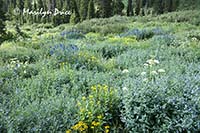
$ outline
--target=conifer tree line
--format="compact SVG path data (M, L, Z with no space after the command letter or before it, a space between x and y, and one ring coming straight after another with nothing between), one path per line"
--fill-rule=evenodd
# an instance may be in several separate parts
M87 19L98 18L105 18L110 17L114 15L123 15L132 16L136 15L157 14L161 14L167 12L175 11L181 4L183 7L191 2L187 0L1 0L1 9L2 13L0 13L0 25L3 26L3 22L6 14L8 19L17 21L22 24L25 23L52 23L58 25L64 23L77 23L83 21ZM27 9L35 11L42 9L45 11L50 10L54 10L56 7L60 11L70 11L70 15L48 15L44 17L40 15L32 15L22 14L23 9ZM16 14L16 9L22 11ZM193 0L193 4L199 0Z

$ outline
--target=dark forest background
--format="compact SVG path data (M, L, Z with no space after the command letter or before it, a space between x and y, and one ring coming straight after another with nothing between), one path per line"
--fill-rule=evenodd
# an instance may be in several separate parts
M12 21L18 26L22 24L45 23L50 23L56 26L65 23L69 23L76 24L83 21L87 19L98 18L106 18L111 17L115 15L134 16L156 15L174 11L179 10L193 9L197 9L200 4L200 0L0 0L1 5L0 6L0 37L2 42L5 35L5 20ZM46 11L50 10L51 11L55 10L56 7L60 11L70 11L71 15L51 15L44 17L41 15L29 15L27 14L23 15L23 9L27 9L35 11L39 11L39 9ZM18 14L16 14L16 10L21 12Z
M77 23L82 21L86 19L97 18L105 18L110 17L116 15L123 15L132 16L137 15L160 14L173 11L178 10L189 8L197 8L200 4L200 0L0 0L1 2L2 10L5 14L9 20L16 20L21 23L47 23L52 22L55 26L63 23ZM24 8L26 9L35 10L35 11L42 8L44 11L58 9L61 11L66 10L70 11L73 14L66 16L67 15L59 16L60 15L54 16L50 16L42 18L42 16L38 16L22 15L23 14L15 15L13 10L18 9L22 12ZM3 17L1 12L1 19Z

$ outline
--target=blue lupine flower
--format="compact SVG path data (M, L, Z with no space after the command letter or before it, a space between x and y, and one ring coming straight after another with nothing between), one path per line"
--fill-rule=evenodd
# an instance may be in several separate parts
M50 46L50 49L49 54L52 55L50 56L55 55L59 56L63 54L73 53L79 50L78 46L72 44L68 45L65 45L61 43L62 44L53 45L55 46Z
M75 29L71 29L73 30L65 31L64 31L59 34L63 37L66 37L68 39L80 39L85 38L84 33L81 31Z

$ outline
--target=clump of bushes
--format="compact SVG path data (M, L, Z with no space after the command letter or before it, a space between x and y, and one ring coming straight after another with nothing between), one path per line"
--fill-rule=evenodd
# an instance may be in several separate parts
M151 30L145 29L140 29L142 30L138 29L132 29L124 33L120 34L120 37L126 37L135 38L135 36L137 40L140 40L152 38L154 35L161 35L166 34L166 32L159 28L156 28Z
M64 31L60 33L61 36L68 39L81 39L85 38L85 36L83 32L79 30L75 29L71 29L73 30Z
M101 54L103 58L108 59L115 57L118 55L122 54L122 53L130 48L129 45L122 45L124 44L120 45L113 45L115 44L106 45L102 44L102 46L97 49L97 52Z
M113 123L117 124L121 124L119 123L115 123L116 118L117 119L119 120L119 115L118 117L119 109L118 105L119 103L119 98L117 92L117 90L113 88L106 85L102 85L98 84L100 85L95 85L90 88L89 93L87 96L83 96L80 100L77 101L77 105L79 112L78 114L80 118L80 121L69 129L68 131L75 130L73 131L78 131L83 132L81 131L93 132L97 132L104 131L107 133L110 131L110 127Z
M198 125L198 120L199 118L198 113L199 107L198 103L193 100L191 93L186 92L178 90L183 94L173 95L173 88L164 88L154 84L140 85L133 88L130 92L126 92L123 98L123 104L122 119L129 131L144 132L186 132L186 131L197 132L200 128Z
M166 71L163 69L158 69L160 62L154 59L150 59L145 62L144 67L147 68L147 72L141 72L140 76L138 76L138 79L128 79L124 84L127 88L123 90L121 117L127 129L132 132L189 132L196 132L200 130L199 123L199 111L200 107L199 105L200 99L196 97L200 92L197 85L191 86L187 85L189 80L195 84L199 81L196 79L189 77L183 77L186 75L180 75L172 76L169 78L165 76ZM167 75L174 75L174 72L168 72Z
M186 11L182 11L170 13L164 14L157 17L157 19L159 19L163 21L172 22L180 22L178 23L186 22L194 25L199 26L200 23L199 14L200 13L199 10L190 10Z
M75 53L79 51L79 49L76 45L70 44L71 45L67 45L60 43L62 44L58 44L56 45L50 46L49 54L53 57L54 57L60 62L64 61L71 58L74 54Z
M152 41L153 39L152 44L155 44L169 46L179 46L180 45L180 41L179 43L177 39L174 35L167 34L165 35L161 35L153 37Z
M127 17L124 17L116 16L112 18L108 18L102 19L104 18L98 19L87 20L81 23L76 25L76 28L83 31L87 33L92 32L99 33L103 35L112 34L117 34L121 33L129 28L123 23L127 23L128 21Z
M3 62L7 62L11 59L13 58L17 58L20 62L26 62L26 61L30 63L32 63L38 60L40 55L41 54L37 51L33 49L29 48L29 49L24 47L18 46L17 47L14 43L6 42L1 46L0 51L0 59L1 57Z

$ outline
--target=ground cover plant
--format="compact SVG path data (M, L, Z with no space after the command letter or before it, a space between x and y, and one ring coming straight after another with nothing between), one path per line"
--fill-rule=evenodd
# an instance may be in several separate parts
M0 46L0 133L13 132L42 132L91 133L101 132L105 133L114 132L189 132L196 133L200 131L200 28L198 22L193 23L187 18L189 13L196 11L182 11L177 21L176 19L177 12L153 17L138 17L132 18L117 16L110 18L98 20L97 19L87 20L76 25L65 24L55 27L51 25L43 24L24 25L19 29L28 36L15 38L3 42ZM14 27L10 26L7 31L12 32ZM185 20L182 20L183 16L185 16Z

